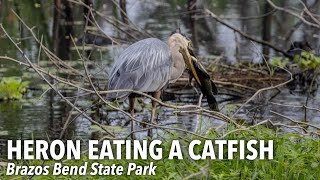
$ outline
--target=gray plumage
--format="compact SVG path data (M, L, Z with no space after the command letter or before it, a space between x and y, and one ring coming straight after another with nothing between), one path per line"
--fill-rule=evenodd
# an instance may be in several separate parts
M113 90L130 89L143 92L153 92L161 90L165 85L169 82L172 69L173 63L171 52L168 45L164 42L158 39L154 38L149 38L137 42L131 45L120 54L116 59L111 71L109 78L108 86L108 90ZM118 92L116 93L109 93L106 98L109 100L119 99L120 100L126 98L131 92Z

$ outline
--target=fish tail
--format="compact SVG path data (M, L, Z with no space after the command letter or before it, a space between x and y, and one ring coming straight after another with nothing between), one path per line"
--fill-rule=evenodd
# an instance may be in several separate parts
M214 111L219 111L218 104L214 96L213 97L213 93L212 95L211 93L207 95L207 99L210 109Z

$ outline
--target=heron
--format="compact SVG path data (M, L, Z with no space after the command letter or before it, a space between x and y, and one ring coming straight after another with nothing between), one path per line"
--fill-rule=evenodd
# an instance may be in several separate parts
M205 81L203 80L208 79L208 73L204 71L204 68L197 63L191 50L191 41L179 32L171 34L166 42L156 38L147 38L134 43L126 48L116 59L109 75L108 90L119 90L128 89L152 94L155 99L160 100L161 92L168 84L176 82L183 73L187 67L200 86L200 88L208 98L208 102L210 106L209 98L211 101L211 105L213 102L213 110L218 110L217 104L212 94L216 89L213 82ZM120 91L107 94L107 99L112 101L116 99L123 100L129 97L129 111L133 118L134 116L134 106L136 94L129 92ZM154 125L155 121L157 102L152 100L151 121ZM181 53L181 49L188 51L192 55L192 62L188 61ZM131 119L131 129L133 132L133 122ZM207 74L207 76L203 76L203 74ZM206 92L207 87L209 88Z

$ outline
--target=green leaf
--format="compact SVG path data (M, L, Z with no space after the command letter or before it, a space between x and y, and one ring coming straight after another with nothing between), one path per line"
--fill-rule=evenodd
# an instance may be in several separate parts
M29 82L27 81L22 81L20 77L4 77L0 82L0 100L18 100L22 98L23 96L23 94L26 90L28 86Z

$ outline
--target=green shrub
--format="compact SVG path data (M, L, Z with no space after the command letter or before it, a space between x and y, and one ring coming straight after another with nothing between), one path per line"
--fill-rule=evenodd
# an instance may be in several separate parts
M22 82L21 78L17 77L4 77L0 82L0 100L18 100L22 98L23 94L28 86L29 82L27 81Z
M299 68L304 71L304 70L313 69L318 69L320 66L320 57L315 56L314 53L310 52L303 51L302 53L301 51L301 55L295 55L294 57L294 61L297 65L298 63Z
M285 68L289 62L289 59L288 58L278 57L273 57L271 60L271 71L272 75L273 75L276 69L279 68Z

